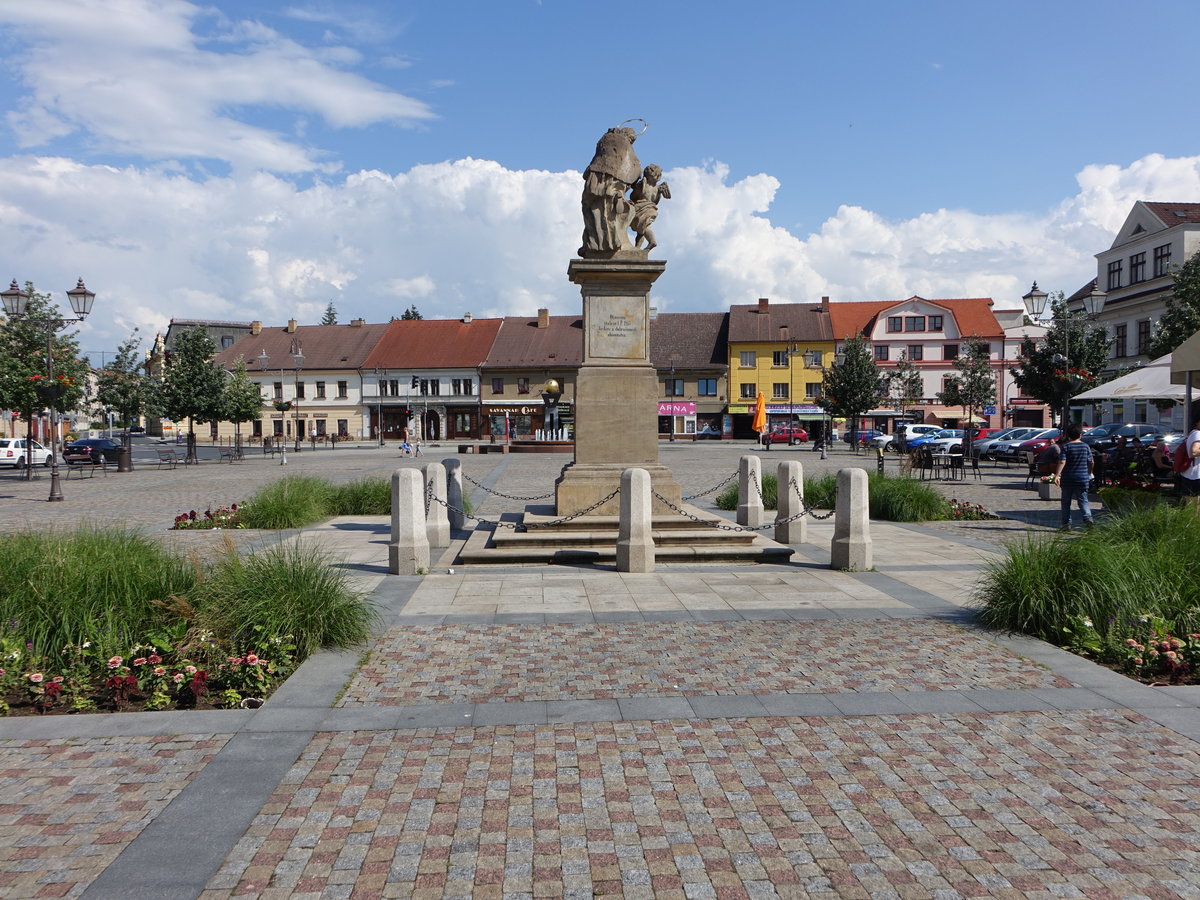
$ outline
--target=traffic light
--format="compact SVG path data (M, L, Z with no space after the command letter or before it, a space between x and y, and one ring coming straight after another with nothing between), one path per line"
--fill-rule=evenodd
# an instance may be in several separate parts
M405 419L409 419L412 417L412 413L411 409L405 408L403 412Z
M415 389L419 387L419 379L417 375L413 375L411 379L411 388Z

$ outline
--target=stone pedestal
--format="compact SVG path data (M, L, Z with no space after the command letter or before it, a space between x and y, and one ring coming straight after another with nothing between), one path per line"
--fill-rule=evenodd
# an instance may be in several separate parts
M1060 484L1055 483L1038 481L1037 485L1039 500L1048 501L1061 501L1062 493Z
M834 536L831 546L831 568L840 570L863 571L871 569L873 565L872 543L869 528L869 502L867 474L864 469L840 469L837 476L837 491Z
M798 461L789 460L780 463L777 470L777 511L774 538L780 544L801 544L807 542L807 515L800 515L804 510L804 486L802 465Z
M644 469L632 468L624 471L621 476L619 534L616 546L616 567L618 572L651 573L655 568L655 550L652 535L651 490L649 475Z
M561 517L589 507L619 489L622 472L632 466L648 472L652 489L678 506L681 490L668 469L659 463L657 427L658 378L649 358L649 299L651 286L665 269L666 262L647 260L644 252L627 252L604 260L572 259L568 271L569 278L581 287L583 302L583 360L577 376L575 395L575 457L556 483L556 511ZM615 496L589 514L618 515L620 503ZM655 513L670 512L661 501L653 499Z

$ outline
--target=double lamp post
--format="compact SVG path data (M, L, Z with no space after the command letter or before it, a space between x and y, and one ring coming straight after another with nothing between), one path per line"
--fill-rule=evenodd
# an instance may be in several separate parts
M1069 417L1070 400L1074 391L1072 377L1070 373L1070 325L1072 318L1079 314L1072 311L1063 303L1063 353L1054 355L1053 361L1064 370L1066 383L1070 386L1066 390L1060 417L1060 429L1065 430ZM1048 294L1038 288L1035 280L1031 289L1022 299L1028 313L1033 320L1041 321L1047 305ZM1095 322L1102 311L1108 296L1097 288L1083 298L1084 309L1082 315L1088 322Z
M80 277L75 288L66 292L75 317L38 317L30 322L45 332L46 340L46 354L47 384L38 386L37 392L39 401L45 404L50 411L51 421L51 454L50 459L51 479L49 502L63 501L58 465L58 433L55 419L56 405L67 392L68 384L57 384L54 379L53 340L55 334L68 325L84 321L91 311L95 296L94 292L89 291ZM30 294L18 287L18 282L14 278L9 289L0 293L6 315L14 321L26 318ZM27 465L32 463L32 448L26 446Z

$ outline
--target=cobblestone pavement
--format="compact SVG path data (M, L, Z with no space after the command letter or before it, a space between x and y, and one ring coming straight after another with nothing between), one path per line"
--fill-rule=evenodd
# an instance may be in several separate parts
M875 691L922 691L984 687L1070 687L1071 683L959 627L934 621L862 621L849 629L844 622L796 622L787 620L766 622L491 625L401 626L386 633L355 677L339 705L592 699L746 694Z
M0 740L0 896L18 898L77 896L225 745L229 735L175 737L165 736L18 741Z
M0 899L74 895L87 900L186 898L569 897L1195 897L1200 886L1200 689L1147 687L1039 641L979 630L970 607L972 585L1007 542L1036 535L1057 510L1023 487L1024 471L1000 468L937 489L1005 515L997 521L908 525L873 523L875 570L848 574L828 569L832 521L814 524L788 564L753 566L663 566L651 575L626 575L601 567L453 568L449 554L425 577L386 576L386 520L331 521L301 534L336 555L382 610L381 638L368 659L362 649L315 654L258 710L0 719ZM0 530L60 527L85 519L136 528L196 554L218 552L229 535L166 532L176 512L247 499L264 482L299 471L340 481L442 458L397 459L394 448L345 449L292 456L286 470L265 459L70 481L63 504L44 501L48 483L0 476ZM484 519L510 515L549 490L567 456L464 455L473 508ZM741 454L800 459L808 472L875 462L840 450L824 463L808 451L702 444L664 446L662 456L689 495L726 481ZM234 533L241 547L293 536Z

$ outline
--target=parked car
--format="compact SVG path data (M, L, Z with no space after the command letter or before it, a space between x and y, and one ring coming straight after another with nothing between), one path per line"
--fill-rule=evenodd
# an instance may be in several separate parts
M1023 458L1024 454L1032 452L1035 458L1052 443L1058 440L1062 433L1060 429L1052 429L1023 442L1016 447L1015 451L1018 458Z
M927 446L935 453L950 453L954 454L961 453L965 441L966 433L964 429L942 429L933 434L922 436L916 439L916 446Z
M940 426L915 423L903 423L896 426L894 434L880 434L871 440L870 444L874 447L882 446L886 451L891 452L898 450L902 433L906 441L910 441L915 437L919 435L931 434L940 430Z
M856 442L863 446L869 445L872 441L884 433L877 429L860 429L858 430L848 430L843 437L844 442L852 445Z
M763 444L787 443L791 445L801 444L807 441L809 436L806 430L800 427L781 426L763 434L761 440Z
M1033 429L1030 434L1012 436L996 442L992 447L991 455L996 459L1024 461L1023 451L1018 450L1021 444L1042 436L1049 432L1057 432L1057 429Z
M24 467L26 463L27 452L26 448L27 442L25 438L0 438L0 465L5 466ZM30 450L29 455L34 465L48 466L50 462L51 452L35 440L30 440L29 445Z
M95 464L103 460L114 463L119 462L119 456L123 445L117 441L105 438L85 438L68 443L63 450L64 460L69 464L73 464L72 456L80 456L85 453L90 457Z
M1137 436L1143 445L1149 445L1157 435L1167 436L1170 432L1164 427L1141 423L1130 423L1120 424L1112 423L1108 425L1102 425L1092 429L1083 435L1082 440L1090 446L1094 452L1103 452L1115 446L1118 437L1125 437L1128 441Z
M1019 439L1023 440L1028 439L1042 429L1025 426L1018 426L1004 429L989 437L980 440L976 440L973 444L973 451L978 453L981 457L995 459L994 450L997 443L1004 440Z

